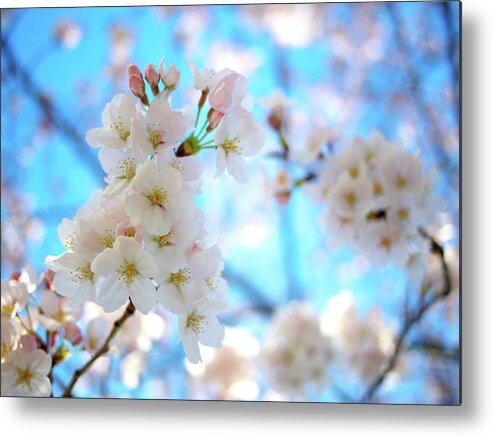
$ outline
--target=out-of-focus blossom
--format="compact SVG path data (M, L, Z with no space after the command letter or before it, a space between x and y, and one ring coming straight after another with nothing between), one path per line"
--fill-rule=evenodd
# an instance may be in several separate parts
M331 385L330 368L334 360L334 347L331 339L321 332L319 319L310 309L306 303L294 301L278 310L273 317L262 346L260 359L268 384L276 390L292 399L303 399L311 391L322 391Z
M53 30L53 34L56 40L64 47L68 49L72 49L76 47L79 43L83 35L81 26L77 23L71 20L66 19L60 21L56 23Z
M259 344L257 339L244 328L226 328L224 341L220 350L206 347L201 348L203 363L196 364L186 363L187 369L191 377L196 398L207 398L235 400L253 400L258 396L259 390L258 384L255 380L255 360L259 351Z
M69 300L51 291L45 290L42 295L37 317L41 326L47 330L52 331L57 331L63 329L67 323L73 323L80 317L80 311L69 308Z
M385 366L394 350L393 335L393 330L382 318L378 311L374 311L363 317L358 314L352 293L346 290L330 298L321 320L321 330L332 338L337 351L338 363L341 367L353 373L366 383L372 382Z
M21 348L9 353L1 366L1 388L2 396L48 397L51 393L51 383L48 377L51 367L52 361L51 356L44 351L40 349L32 351Z
M18 312L26 306L28 302L29 296L27 287L24 283L20 283L16 281L8 281L1 279L1 311L2 317L10 318L14 318Z

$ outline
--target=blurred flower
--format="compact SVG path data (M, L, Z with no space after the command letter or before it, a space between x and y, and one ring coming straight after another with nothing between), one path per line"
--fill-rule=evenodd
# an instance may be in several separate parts
M277 310L273 317L262 346L260 359L268 384L273 388L291 399L303 400L310 390L315 390L320 392L330 386L331 382L329 371L334 359L334 348L331 340L321 332L319 319L310 309L307 303L293 301Z
M51 393L51 383L48 377L51 367L52 360L50 355L40 349L33 351L22 349L17 349L7 355L6 359L1 366L1 388L2 396L48 397Z
M76 47L79 43L83 35L82 29L79 24L69 19L65 19L57 22L53 29L53 34L56 40L63 46L68 49L72 49Z
M259 385L254 379L254 362L259 350L259 342L244 328L226 328L223 344L220 350L206 347L201 348L203 363L197 364L186 363L186 367L193 381L193 388L196 398L206 398L236 400L252 400L256 398L259 392Z

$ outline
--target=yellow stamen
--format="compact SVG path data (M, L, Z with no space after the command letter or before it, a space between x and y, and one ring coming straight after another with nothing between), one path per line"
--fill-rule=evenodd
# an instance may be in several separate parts
M357 198L354 192L350 192L345 195L345 200L348 205L350 208L354 208L355 205L357 201Z
M112 235L109 233L104 233L106 234L101 234L98 241L101 246L105 248L111 248L113 247L114 239L113 235Z
M186 328L191 328L194 332L199 333L203 333L204 331L204 325L206 325L209 323L205 320L205 316L193 313L187 317Z
M16 368L16 378L15 385L23 385L28 388L31 389L31 380L33 376L30 369L29 368L25 369L21 369L22 368Z
M115 131L119 138L125 141L129 136L130 135L130 131L126 128L124 124L121 116L118 116L118 121L115 123L110 123L110 127Z
M147 196L147 197L151 202L153 205L162 206L167 203L168 199L167 192L161 187L155 186L151 191Z
M123 162L119 161L117 167L115 168L119 171L120 175L118 178L123 179L132 180L136 173L136 163L135 158L131 157L129 157L125 159L124 158Z
M388 237L382 237L380 243L380 245L388 251L390 251L391 248L393 243L391 239Z
M180 287L190 282L190 271L188 268L184 268L175 273L172 273L170 277L170 282L174 284L175 286Z
M122 275L122 278L126 285L128 285L133 282L134 278L138 275L138 272L136 267L135 264L131 263L127 261L124 261L124 262L117 271Z

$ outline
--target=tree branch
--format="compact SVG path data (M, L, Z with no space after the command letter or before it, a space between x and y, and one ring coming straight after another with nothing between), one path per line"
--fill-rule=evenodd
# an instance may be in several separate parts
M390 372L395 368L403 348L405 340L407 335L414 326L418 324L431 307L449 295L452 289L449 270L445 259L443 247L430 235L422 228L418 228L419 233L431 243L430 251L440 257L442 273L444 281L443 289L439 292L434 294L427 302L423 301L414 314L410 314L402 327L396 341L394 351L388 362L384 368L367 390L360 402L370 402L375 394Z
M134 314L135 308L132 302L130 301L123 315L119 319L114 322L113 327L104 343L101 347L83 367L76 371L75 371L73 376L63 394L63 397L72 397L72 391L79 378L92 366L97 359L109 351L110 344L113 339L118 331L125 322L130 316Z

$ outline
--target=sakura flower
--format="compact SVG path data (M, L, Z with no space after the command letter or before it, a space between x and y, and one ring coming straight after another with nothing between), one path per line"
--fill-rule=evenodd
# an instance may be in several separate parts
M228 69L224 69L216 73L214 70L208 69L204 69L200 70L190 61L188 61L192 73L194 85L194 88L201 91L206 91L213 90L216 86L219 81L232 72L232 71Z
M173 313L178 314L182 312L184 307L188 304L196 302L202 298L202 289L198 282L196 275L187 262L177 268L168 268L164 265L159 265L160 270L158 279L159 287L157 290L157 297L158 301L164 308Z
M16 349L19 343L20 338L20 334L19 329L15 321L2 315L1 320L1 362L3 363L7 357L8 353Z
M248 86L244 77L238 73L234 72L231 72L219 81L211 91L209 98L209 102L212 108L220 114L230 115L241 114L251 109L251 97L248 93Z
M383 168L384 177L391 190L392 195L396 198L400 198L404 196L420 196L424 190L424 181L421 168L421 163L419 158L416 154L411 155L400 149L388 158Z
M141 148L144 153L149 154L173 148L182 140L185 133L189 127L187 119L181 111L172 110L169 103L164 95L160 94L151 103L145 117L140 112L135 116L132 128L131 140L136 146Z
M155 257L158 266L164 266L172 271L176 271L182 266L186 264L186 252L193 242L198 234L199 230L199 225L198 221L192 217L186 217L179 220L174 220L168 233L160 235L147 234L145 240L146 247Z
M403 266L408 258L408 250L407 241L403 232L399 227L394 224L381 220L376 222L368 224L368 231L362 234L359 241L360 247L372 262L379 266L384 267L390 262L395 262L398 266Z
M184 182L186 183L189 188L194 190L199 187L201 181L200 180L202 173L203 167L200 159L196 156L177 157L171 149L158 154L156 158L157 162L160 167L172 167L180 172Z
M134 147L125 151L106 148L102 148L99 153L99 160L103 169L107 175L106 181L108 185L105 191L106 195L117 195L127 190L136 174L137 166L147 160L147 155L139 147Z
M87 327L84 343L84 349L90 353L94 353L98 351L103 345L110 332L110 325L109 321L107 317L102 316L94 319L90 321Z
M223 303L226 308L227 305L226 300L227 284L226 280L222 277L222 272L224 265L221 259L221 254L218 246L213 246L213 247L193 253L191 257L190 263L197 279L197 281L204 291L204 295L208 300L215 301L219 304Z
M246 113L223 119L216 130L214 139L217 146L216 161L216 177L222 173L226 167L229 174L239 183L246 183L248 180L248 168L244 157L250 157L257 153L264 145L264 134L258 124L250 114Z
M216 348L221 346L224 335L224 328L219 322L216 317L217 312L222 309L215 304L207 301L200 301L200 302L186 306L183 311L179 316L179 341L182 341L187 358L192 364L201 361L201 357L199 343Z
M79 313L71 309L68 304L68 300L59 296L55 293L47 290L42 293L40 305L38 309L39 313L37 317L41 326L47 330L52 331L57 331L63 329L67 323L73 323L79 317Z
M174 64L170 65L169 69L167 71L164 64L164 58L162 58L159 65L158 70L162 81L165 86L165 90L170 91L177 87L180 77L180 72Z
M171 227L172 219L177 215L184 213L187 207L193 203L190 193L182 191L182 179L180 173L175 169L170 167L160 168L154 159L141 165L138 169L133 185L135 193L127 197L125 205L125 210L131 221L136 227L141 225L149 232L156 235L166 235L169 231Z
M28 302L29 296L26 284L13 281L8 282L2 279L1 282L1 313L2 317L10 318L14 318L18 312L26 306Z
M42 350L33 350L17 349L7 355L6 359L1 368L1 378L2 396L20 396L49 397L52 389L48 375L51 369L52 361L51 356Z
M96 147L100 146L118 149L131 147L130 136L132 122L137 112L134 100L131 95L122 94L118 94L112 98L111 102L106 105L103 111L102 120L103 127L90 129L87 133L86 140L91 147Z
M347 172L340 177L330 193L330 200L332 208L342 217L353 217L357 215L361 215L365 216L371 209L371 190L367 182L361 178L352 178Z
M121 307L130 297L136 308L146 315L154 306L157 300L155 288L151 278L157 275L157 267L151 254L142 248L140 244L133 238L120 236L116 240L112 248L106 249L94 259L91 265L91 269L97 277L103 278L96 300L108 312L114 311Z
M86 301L95 299L95 290L96 284L93 271L91 269L91 260L77 253L66 252L56 258L47 258L46 265L55 272L54 283L56 292L60 295L68 298L71 306L80 305Z

